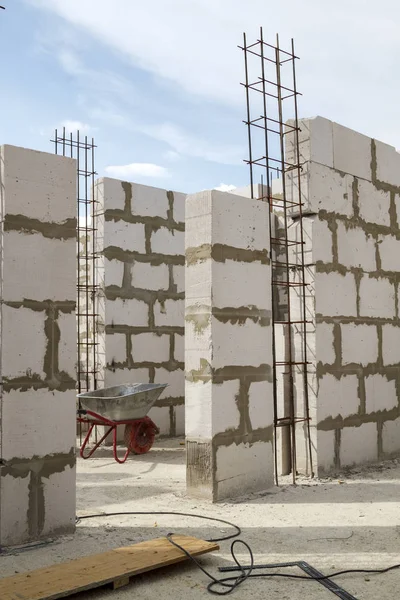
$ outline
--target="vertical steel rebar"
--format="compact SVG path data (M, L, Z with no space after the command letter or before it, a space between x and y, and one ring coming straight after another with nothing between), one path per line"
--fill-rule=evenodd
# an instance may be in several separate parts
M246 35L244 32L243 36L244 42L244 48L245 71L246 83L245 87L246 91L247 118L248 131L249 159L250 178L251 194L251 198L254 198L254 182L253 175L252 154L251 131L251 119L249 90L248 71L247 49L246 40Z

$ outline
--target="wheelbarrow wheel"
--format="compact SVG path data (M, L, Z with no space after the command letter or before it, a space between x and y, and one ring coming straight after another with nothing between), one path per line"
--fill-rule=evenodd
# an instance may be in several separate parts
M149 452L154 442L156 432L151 424L144 421L128 424L125 427L124 439L126 447L134 454L143 454Z

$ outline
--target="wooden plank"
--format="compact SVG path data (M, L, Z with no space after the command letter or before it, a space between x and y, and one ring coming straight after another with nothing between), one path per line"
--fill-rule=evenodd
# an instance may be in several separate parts
M160 538L86 557L10 577L0 579L0 600L58 600L80 592L110 584L116 588L127 583L129 577L186 560L188 559L181 551L168 542L167 538ZM219 545L190 537L177 535L172 538L194 556L218 550Z

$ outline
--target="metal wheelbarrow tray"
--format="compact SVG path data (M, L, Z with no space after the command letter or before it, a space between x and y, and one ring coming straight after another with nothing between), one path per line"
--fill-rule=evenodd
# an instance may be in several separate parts
M112 433L113 437L113 449L114 459L121 464L125 462L130 453L143 454L150 450L154 442L155 434L160 431L147 414L168 384L134 384L130 383L78 394L79 403L78 422L89 424L89 429L80 450L80 456L84 459L90 458L107 437ZM93 429L97 424L108 427L105 433L89 452L85 455L85 450L91 436ZM127 449L123 457L119 458L117 454L117 425L125 425L124 440Z

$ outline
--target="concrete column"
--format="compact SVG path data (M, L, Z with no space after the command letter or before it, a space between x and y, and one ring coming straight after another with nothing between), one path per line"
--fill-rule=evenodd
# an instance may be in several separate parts
M185 403L187 450L187 485L189 494L217 501L268 488L273 482L273 424L271 300L271 268L269 256L269 210L265 202L216 191L206 191L186 198L185 364L186 376Z
M76 275L76 164L72 159L10 146L2 146L0 150L1 244L1 306L0 343L1 387L0 403L1 419L0 477L0 546L19 544L40 538L73 531L75 524L75 502L76 320L75 315Z

